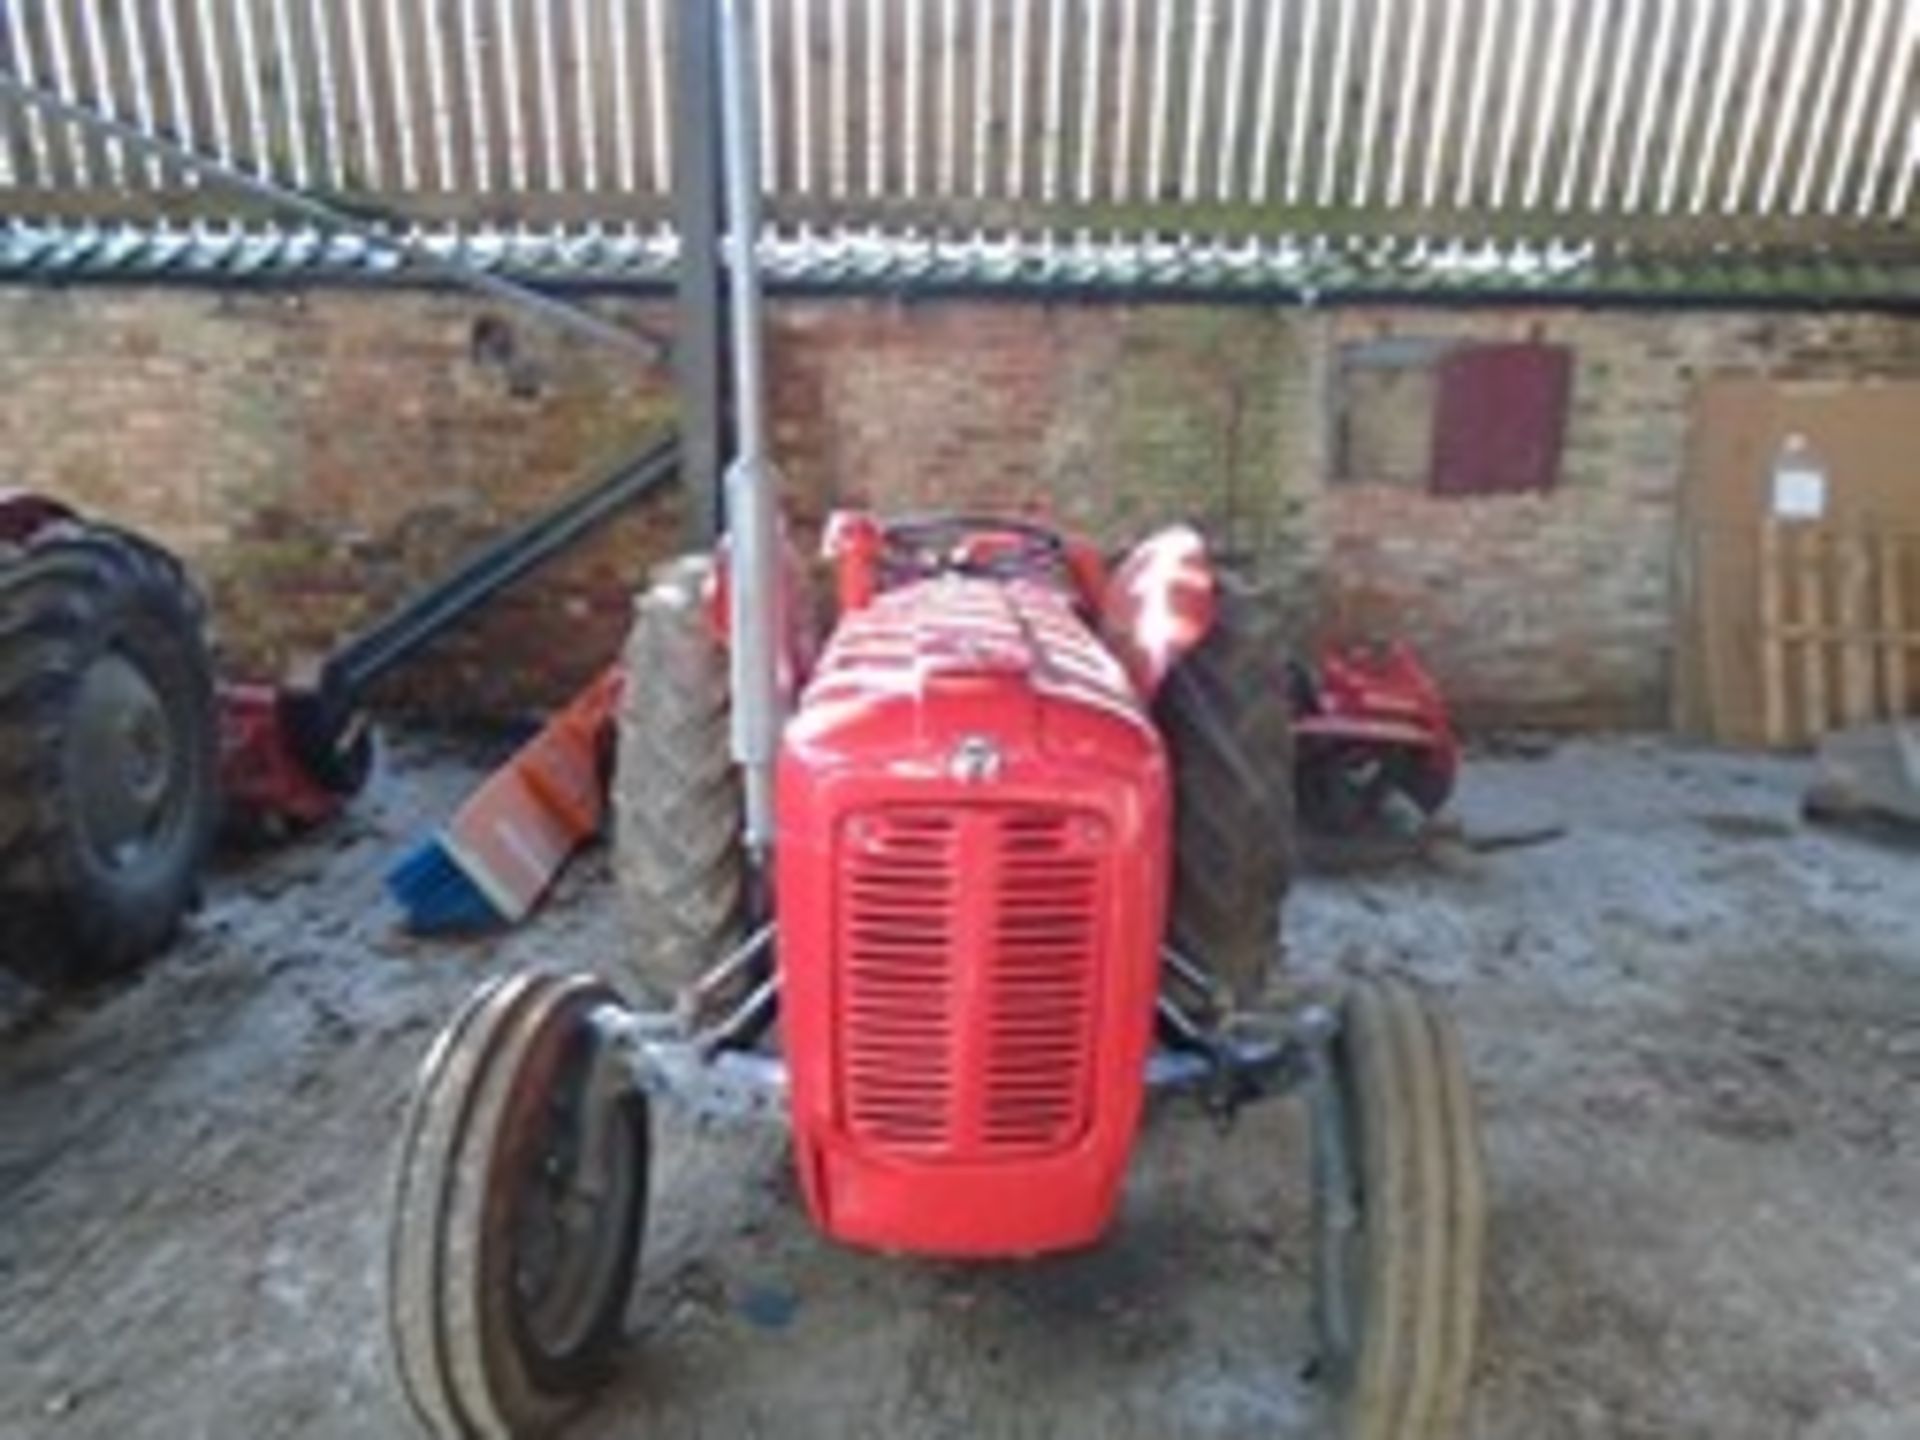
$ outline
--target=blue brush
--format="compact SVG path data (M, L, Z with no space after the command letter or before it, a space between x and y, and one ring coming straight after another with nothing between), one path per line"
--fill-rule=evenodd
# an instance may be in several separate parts
M404 855L386 875L387 889L407 914L407 927L420 934L471 931L518 923L533 911L569 858L601 829L606 809L605 777L600 763L624 682L622 670L610 666L473 791L446 825Z
M387 869L384 879L388 892L405 913L406 929L418 934L442 934L479 931L498 927L504 922L501 913L451 853L444 833L437 832L409 849Z

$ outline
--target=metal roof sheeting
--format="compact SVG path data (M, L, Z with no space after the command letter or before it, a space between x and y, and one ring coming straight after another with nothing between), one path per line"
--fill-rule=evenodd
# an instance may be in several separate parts
M791 283L1325 290L1378 285L1425 293L1564 287L1709 296L1831 284L1836 298L1901 289L1900 271L1920 258L1912 195L1920 167L1920 3L1909 0L1127 0L763 0L757 66L771 263ZM381 273L376 254L287 234L235 241L233 227L297 223L189 160L450 235L513 266L566 279L648 280L671 245L632 236L664 228L672 207L671 93L678 41L673 0L432 1L428 0L0 0L0 75L127 128L116 134L15 94L0 96L0 215L35 222L11 253L32 252L41 228L78 226L11 273L55 273L60 253L82 274L102 265L245 275L260 269L365 278ZM154 245L101 237L123 222L155 228Z

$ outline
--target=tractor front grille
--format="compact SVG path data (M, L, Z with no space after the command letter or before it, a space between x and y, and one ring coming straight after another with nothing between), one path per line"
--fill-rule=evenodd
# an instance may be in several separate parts
M1049 1152L1071 1145L1089 1126L1105 844L1105 828L1095 816L1067 810L1011 807L898 808L866 812L845 822L838 912L840 937L839 1050L845 1125L854 1139L880 1149L959 1159L991 1159Z
M844 989L841 1010L841 1059L848 1120L854 1136L887 1149L942 1149L950 1143L955 1098L956 1021L953 988L959 897L958 853L961 830L954 816L895 811L863 817L849 824L849 853L842 867L841 923Z

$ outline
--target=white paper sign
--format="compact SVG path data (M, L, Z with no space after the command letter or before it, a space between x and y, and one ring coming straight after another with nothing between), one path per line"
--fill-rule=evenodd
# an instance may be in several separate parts
M1774 516L1787 519L1817 520L1824 516L1826 508L1827 477L1822 470L1800 466L1790 466L1774 471L1772 505Z

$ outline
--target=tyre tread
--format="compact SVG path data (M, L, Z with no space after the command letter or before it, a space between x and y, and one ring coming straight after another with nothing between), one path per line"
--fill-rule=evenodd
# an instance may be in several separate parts
M1242 1005L1256 999L1277 964L1280 948L1279 916L1294 864L1293 744L1283 640L1274 607L1255 588L1223 571L1217 577L1215 623L1204 641L1176 665L1155 701L1156 717L1169 749L1173 772L1175 848L1170 934L1185 954L1212 972Z
M703 595L713 563L705 557L685 557L663 567L636 605L636 620L626 649L628 681L620 721L614 785L616 830L615 865L628 931L628 972L645 996L667 999L740 941L744 931L746 894L739 781L731 752L728 658L709 629Z
M529 1108L542 1100L560 1062L556 1025L568 1014L616 997L590 977L525 974L488 983L448 1024L424 1063L403 1128L393 1187L387 1263L387 1314L390 1348L399 1385L415 1417L428 1432L448 1440L501 1440L547 1433L573 1412L604 1374L617 1342L644 1226L646 1162L642 1155L636 1231L620 1259L613 1304L564 1361L560 1377L536 1375L513 1339L512 1323L500 1300L512 1287L509 1262L488 1243L500 1220L502 1166L510 1176ZM643 1104L634 1114L635 1138L645 1151L647 1121Z
M1466 1412L1477 1326L1484 1246L1485 1192L1477 1122L1457 1032L1450 1018L1408 984L1388 981L1355 985L1347 998L1338 1050L1355 1114L1360 1188L1368 1241L1358 1353L1340 1398L1345 1440L1451 1440L1460 1433Z

